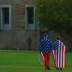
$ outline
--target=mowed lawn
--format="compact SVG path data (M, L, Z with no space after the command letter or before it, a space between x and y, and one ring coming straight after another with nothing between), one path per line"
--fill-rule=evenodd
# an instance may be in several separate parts
M40 61L39 56L39 52L31 51L0 51L0 72L45 72L43 66ZM72 53L67 53L67 61L66 68L61 72L72 72ZM53 66L53 59L51 55L51 70L47 72L58 72Z

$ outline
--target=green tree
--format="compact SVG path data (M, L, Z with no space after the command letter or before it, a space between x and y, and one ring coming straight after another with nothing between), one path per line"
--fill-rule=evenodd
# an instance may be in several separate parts
M70 32L72 28L72 1L70 0L36 0L36 5L38 9L38 13L40 25L40 27L48 27L48 29L53 30L55 30L59 32L66 31L66 32Z

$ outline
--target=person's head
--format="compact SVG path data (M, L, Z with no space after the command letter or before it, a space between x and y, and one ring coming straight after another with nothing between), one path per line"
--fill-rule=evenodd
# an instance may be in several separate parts
M61 37L59 33L58 32L56 39L59 40L61 39Z
M48 30L49 29L45 28L41 30L40 33L41 36L44 35L48 34Z

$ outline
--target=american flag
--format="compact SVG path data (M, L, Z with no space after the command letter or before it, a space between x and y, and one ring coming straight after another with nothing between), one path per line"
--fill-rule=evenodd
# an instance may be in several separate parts
M59 40L55 40L57 41L54 41L53 46L53 50L52 51L54 59L55 66L59 68L64 68L65 67L66 59L66 48L64 44L62 44L64 43Z
M48 35L45 35L41 37L40 40L40 52L44 53L45 52L51 52L52 50L52 44L48 37Z

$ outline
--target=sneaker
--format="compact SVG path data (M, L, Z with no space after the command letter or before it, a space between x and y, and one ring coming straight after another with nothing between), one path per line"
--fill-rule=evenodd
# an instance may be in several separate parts
M50 70L50 69L49 65L47 69Z
M56 70L59 70L58 66L57 68L56 66Z
M62 68L59 69L62 70Z

